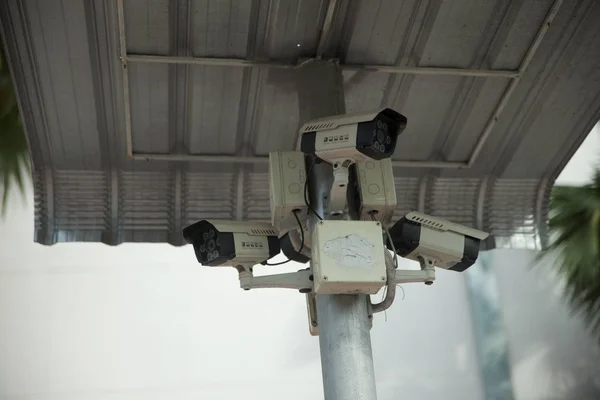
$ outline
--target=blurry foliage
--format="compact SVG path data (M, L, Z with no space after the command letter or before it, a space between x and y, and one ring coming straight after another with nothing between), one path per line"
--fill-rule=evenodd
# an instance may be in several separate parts
M18 108L16 98L8 65L2 48L0 43L0 178L2 185L1 189L0 212L3 217L6 213L8 196L12 186L15 182L21 193L25 193L24 180L31 171L29 160L28 146Z
M565 295L573 310L583 316L591 331L600 342L600 168L589 184L579 187L570 187L558 186L553 189L550 205L550 218L549 225L550 245L541 255L551 252L557 255L555 264L559 274L565 281Z

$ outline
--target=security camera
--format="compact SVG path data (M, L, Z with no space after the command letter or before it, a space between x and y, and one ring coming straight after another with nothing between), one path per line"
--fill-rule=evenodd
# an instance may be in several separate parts
M327 117L313 120L303 125L300 130L301 138L301 151L306 154L313 155L329 163L333 164L347 160L354 162L373 160L380 160L391 157L395 150L397 139L406 127L407 121L406 117L391 109L386 108L373 111Z
M186 242L193 245L198 262L206 266L230 266L255 265L272 258L280 252L280 246L276 231L271 224L263 223L232 221L217 221L201 220L183 229L183 236Z
M488 237L488 233L417 212L409 212L388 231L397 254L403 257L425 263L429 266L435 266L455 271L462 272L474 264L477 259L480 248L480 242ZM389 240L387 244L388 249L393 249Z

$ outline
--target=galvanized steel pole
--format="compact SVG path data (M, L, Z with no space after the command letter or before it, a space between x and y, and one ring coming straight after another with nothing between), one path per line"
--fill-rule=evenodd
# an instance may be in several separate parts
M368 318L367 300L365 295L323 295L317 297L317 311L319 330L319 338L325 400L337 400L354 399L373 400L377 399L370 335L370 326Z
M370 335L370 325L366 295L319 295L316 299L324 393L325 400L344 400L349 399L376 400L376 389ZM341 68L336 63L313 60L301 65L296 71L301 124L313 118L345 113ZM313 166L308 177L309 196L312 208L326 220L325 211L333 178L331 164L321 163ZM309 225L310 233L318 219L312 214Z

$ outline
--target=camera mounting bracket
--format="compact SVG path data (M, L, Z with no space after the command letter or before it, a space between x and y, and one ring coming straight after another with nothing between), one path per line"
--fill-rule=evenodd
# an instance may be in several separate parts
M290 273L268 275L254 277L250 268L238 268L239 273L240 287L245 290L268 288L275 288L294 289L298 290L302 293L308 293L312 291L313 287L312 274L309 268Z
M329 213L332 218L335 219L342 217L345 213L347 208L347 192L349 180L349 167L355 162L350 159L341 158L336 160L332 163L333 169L333 181L330 194Z

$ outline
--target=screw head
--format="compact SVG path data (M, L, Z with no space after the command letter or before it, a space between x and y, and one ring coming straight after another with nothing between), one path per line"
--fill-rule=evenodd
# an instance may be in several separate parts
M328 276L324 275L326 276L323 276L323 280L327 281L328 280Z
M381 278L382 281L385 281L386 279L385 275L384 277L383 275Z
M381 225L380 222L377 222L376 225L379 226Z
M325 222L321 220L320 222L319 220L319 225L323 225L324 223Z

